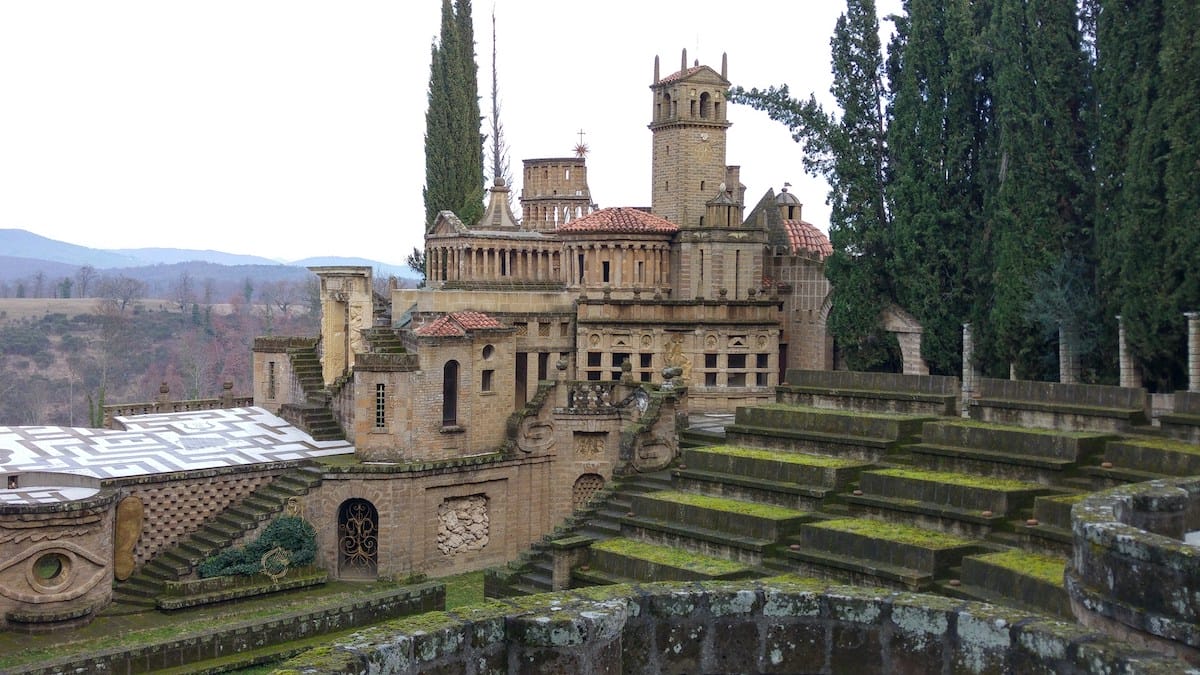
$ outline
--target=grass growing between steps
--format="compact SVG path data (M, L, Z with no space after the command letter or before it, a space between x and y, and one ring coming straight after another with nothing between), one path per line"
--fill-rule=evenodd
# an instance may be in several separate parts
M876 539L903 543L930 549L947 549L974 544L974 541L937 531L926 530L901 524L863 519L839 519L807 524L806 527L814 527L843 532Z
M712 510L733 512L767 520L779 520L795 518L804 513L795 510L773 505L689 493L670 491L662 491L648 494L647 496L657 500Z
M1063 587L1063 580L1066 561L1061 558L1017 550L1011 550L1002 552L973 556L978 560L987 562L996 566L1006 568L1054 585L1058 587Z
M937 482L959 486L984 488L1004 491L1017 490L1037 490L1045 488L1039 484L1008 479L979 476L957 473L895 468L871 471L872 475L878 475L932 482Z
M716 576L741 572L748 569L745 565L704 555L690 553L683 550L663 547L628 539L615 538L591 545L592 549L611 553L669 567L683 569L710 576Z
M1174 439L1136 438L1127 438L1118 439L1120 443L1138 447L1144 447L1163 451L1184 453L1191 455L1200 455L1200 444L1194 444L1187 441Z
M687 449L688 453L706 453L723 455L756 460L775 461L784 463L825 468L849 468L869 465L869 463L859 460L766 450L733 446L708 446L710 447Z
M445 584L445 606L446 610L482 603L486 601L484 594L484 572L482 570L443 578L436 580Z

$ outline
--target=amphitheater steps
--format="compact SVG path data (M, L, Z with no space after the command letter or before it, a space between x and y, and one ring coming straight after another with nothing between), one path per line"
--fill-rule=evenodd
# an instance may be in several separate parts
M938 590L952 596L1003 604L1048 614L1067 620L1074 620L1068 596L1062 582L1067 561L1066 555L1048 555L1016 550L1009 550L964 557L958 571L960 584L942 583Z
M726 426L726 436L730 444L797 452L804 452L877 462L898 447L916 440L924 422L936 419L928 416L842 411L776 403L737 409L733 424Z
M1050 488L1034 483L908 468L889 468L862 472L858 490L840 497L854 512L893 522L906 523L968 537L983 537L1015 516L1023 515L1031 510L1036 496L1052 492Z
M677 491L661 491L632 497L630 514L622 519L622 530L628 538L759 566L765 551L782 538L796 531L801 524L814 518L811 513L772 505Z
M864 518L844 518L804 524L784 554L788 568L795 572L847 582L914 590L926 590L932 588L937 577L945 575L950 568L959 565L962 557L986 550L987 546L980 541L898 523L890 523Z
M1113 437L1110 433L1056 432L961 420L929 422L923 426L921 442L905 448L913 457L914 465L936 470L966 473L1008 479L1037 482L1048 485L1057 485L1076 468L1101 452L1106 441Z
M754 448L723 445L683 450L681 463L674 472L675 484L681 489L748 501L777 505L802 510L817 508L829 495L844 489L857 478L860 472L875 465L865 461L799 453L784 453Z
M659 545L628 538L615 538L593 544L589 550L588 564L573 571L573 578L588 585L622 582L731 580L753 578L762 574L753 566L713 556L685 551L675 547Z
M296 467L264 484L238 503L233 505L167 550L161 552L141 567L125 581L115 583L113 593L114 604L103 612L112 615L141 611L154 605L154 599L162 590L165 581L182 579L193 573L195 566L211 555L231 545L262 522L271 519L283 511L290 497L302 495L321 483L320 471L307 467Z

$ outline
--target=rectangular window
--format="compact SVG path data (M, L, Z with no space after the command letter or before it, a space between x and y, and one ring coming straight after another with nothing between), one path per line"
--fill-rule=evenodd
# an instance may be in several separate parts
M769 366L769 354L756 354L756 367L760 369L767 369Z
M494 370L482 370L481 389L484 392L489 392L493 391L494 383Z
M727 386L734 387L744 387L746 382L746 375L744 372L736 373L730 372L727 376Z
M729 354L727 357L727 367L730 369L735 369L744 370L746 367L746 354Z
M641 368L647 369L652 367L652 353L639 353L639 363Z
M600 367L602 359L602 352L587 352L587 363L588 367Z
M375 429L381 429L386 428L386 413L387 409L386 390L386 384L377 382L375 394Z
M601 371L588 371L587 374L587 380L592 381L597 381L601 379Z
M710 387L715 387L717 384L717 374L714 372L705 373L705 386Z
M718 355L714 353L706 353L704 357L705 359L705 369L717 369L717 363Z
M763 387L768 386L768 373L764 372L756 373L756 386Z
M610 261L602 261L602 280L605 284L610 282Z
M268 361L267 386L267 399L276 399L276 361Z
M640 284L645 282L644 261L637 261L636 266L636 272L637 282Z

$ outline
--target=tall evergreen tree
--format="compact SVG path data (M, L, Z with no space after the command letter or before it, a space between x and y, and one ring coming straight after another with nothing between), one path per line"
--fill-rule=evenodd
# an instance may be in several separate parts
M984 188L989 174L990 103L988 62L977 48L981 22L987 20L986 4L957 0L909 0L904 3L905 16L897 19L897 33L889 50L889 74L894 94L888 129L894 208L891 276L896 290L896 300L920 321L924 329L922 353L932 371L957 375L961 368L961 324L973 315L984 280L973 264L973 252L981 247L985 233L982 216Z
M1148 0L1141 2L1101 0L1097 21L1097 92L1099 113L1098 170L1098 233L1104 286L1109 289L1107 309L1125 317L1130 350L1150 385L1164 391L1182 383L1186 328L1182 312L1200 308L1200 281L1195 272L1196 259L1200 259L1200 230L1194 224L1200 197L1196 174L1200 153L1200 119L1194 102L1200 98L1200 85L1197 81L1197 8L1194 0Z
M887 191L889 163L886 137L884 67L874 0L848 0L846 12L838 19L831 41L833 80L831 91L841 110L841 116L826 113L811 95L807 101L792 99L786 85L761 90L734 88L730 99L766 111L772 119L785 123L806 150L806 169L829 180L831 213L829 233L834 252L825 264L834 294L828 325L851 369L869 369L895 366L894 341L880 331L880 313L893 299L893 289L886 271L891 243L891 208Z
M470 0L443 0L440 39L432 48L425 143L426 159L426 182L423 193L426 213L426 227L431 226L441 210L452 210L463 221L470 224L478 220L483 212L482 137L480 133L480 115Z
M1057 330L1046 330L1048 323L1061 325L1068 337L1083 329L1092 317L1072 315L1037 317L1035 295L1060 293L1063 288L1038 287L1034 282L1048 277L1057 265L1064 270L1082 269L1071 260L1091 261L1091 202L1089 141L1085 124L1088 76L1079 34L1079 19L1074 4L1055 0L995 0L988 42L993 54L996 143L999 164L994 193L989 198L994 293L983 334L984 353L992 357L991 370L1004 363L1014 366L1019 377L1037 377L1058 374L1048 342L1057 337Z

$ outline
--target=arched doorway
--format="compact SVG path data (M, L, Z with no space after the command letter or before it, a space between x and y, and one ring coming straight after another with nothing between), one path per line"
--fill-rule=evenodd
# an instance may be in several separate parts
M584 507L592 501L598 492L599 492L605 487L605 480L600 474L588 473L580 476L574 483L572 494L572 503L573 509L579 509Z
M378 557L378 537L379 527L377 510L372 503L364 499L354 498L346 501L339 507L338 518L338 574L340 578L373 578L377 577Z

